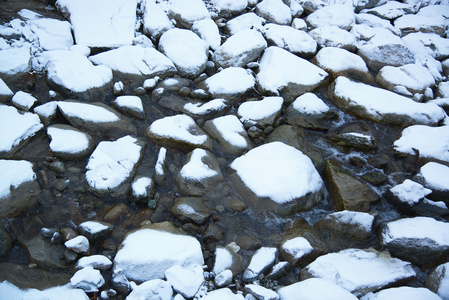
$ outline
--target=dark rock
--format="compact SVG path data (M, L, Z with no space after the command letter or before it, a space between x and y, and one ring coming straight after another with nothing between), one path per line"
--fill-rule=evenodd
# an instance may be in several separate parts
M0 258L4 257L5 256L9 253L12 248L12 242L11 237L9 233L6 229L1 223L0 226Z
M263 246L263 244L261 240L253 236L249 235L240 235L236 238L235 242L244 250L251 250L253 251L258 249Z
M203 238L206 243L209 242L215 242L219 241L223 239L223 233L215 224L211 223L212 224L209 224L203 236Z
M238 213L245 211L248 207L248 205L244 202L236 198L232 197L227 197L222 200L223 205L228 208L235 212L239 212Z
M376 170L372 171L369 171L362 174L361 178L367 182L375 186L379 186L387 182L388 180L388 176L383 173L383 172Z
M67 266L64 257L64 251L66 248L61 244L53 245L50 240L44 237L40 233L30 238L26 237L19 237L19 243L24 247L28 254L30 261L37 264L38 267L45 269L47 268L52 269L65 269Z
M50 162L49 168L55 172L61 174L65 172L65 166L63 162L59 161L55 161L51 163Z
M105 222L97 221L86 221L88 222L81 223L78 227L79 233L87 238L91 243L95 243L100 241L110 236L113 230L114 226L111 224Z
M77 236L78 236L78 233L74 230L71 228L62 228L61 231L62 237L63 235L63 240L66 241L72 239Z
M205 203L205 199L192 197L184 197L175 199L175 201L171 211L174 215L184 222L194 221L197 224L203 224L208 219L211 214L211 210L209 208Z
M36 181L30 181L23 183L17 187L12 187L10 194L6 197L1 199L2 204L0 207L0 219L11 217L16 217L20 215L24 210L34 206L34 205L38 203L39 198L38 197L41 192L39 185Z
M108 222L112 222L110 223L117 221L118 219L127 215L129 211L129 207L122 203L118 203L114 205L106 212L106 213L103 218L103 221Z

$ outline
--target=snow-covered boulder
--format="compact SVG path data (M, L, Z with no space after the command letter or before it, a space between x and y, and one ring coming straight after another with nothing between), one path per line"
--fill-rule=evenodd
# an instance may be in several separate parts
M238 155L253 147L250 141L243 125L235 115L229 115L225 116L206 121L203 128L212 138L216 139L221 147L228 153L234 155Z
M173 28L173 24L168 17L160 5L153 0L145 0L141 2L141 7L143 14L143 32L154 40L159 39L162 34L167 31Z
M303 265L305 260L306 261L313 255L311 255L314 249L313 247L306 238L299 236L296 237L288 238L282 241L279 246L279 251L280 259L289 262L292 266L296 266Z
M103 138L117 138L127 134L136 134L137 132L135 127L130 120L124 117L108 106L101 102L85 103L70 100L58 102L58 106L59 110L68 122L74 127L94 135L102 135Z
M15 74L27 72L31 68L29 67L31 56L31 50L29 45L25 45L21 47L10 47L0 51L0 74L2 73L10 75L15 75Z
M260 61L259 72L256 77L259 88L263 94L281 95L287 103L290 103L299 96L305 93L313 90L318 87L326 81L328 73L304 59L300 58L293 54L279 47L272 46L266 49Z
M215 117L219 117L227 113L231 109L231 105L229 101L221 98L217 99L214 99L207 102L198 102L194 103L190 102L185 104L182 110L186 114L194 118L210 119Z
M299 126L304 128L319 129L324 129L321 121L330 118L333 114L328 105L325 104L324 101L314 94L309 92L298 97L292 104L288 106L286 113L287 118L287 122L292 125Z
M245 286L245 291L249 294L253 296L257 299L275 300L279 300L279 295L274 291L257 284L248 284L246 285Z
M119 96L114 100L110 104L115 107L124 113L131 116L141 119L145 119L145 113L142 101L139 96L132 96L129 95L125 96Z
M278 252L277 248L271 247L262 247L255 252L252 256L243 274L242 280L246 282L252 282L256 280L259 275L267 273L274 264L275 263Z
M182 148L193 149L198 147L210 150L212 149L212 142L207 134L206 134L199 128L194 119L186 115L180 114L181 115L169 116L155 121L146 129L146 135L149 139L165 145L177 148Z
M290 25L292 18L290 7L284 4L282 0L263 0L256 5L255 10L256 14L257 14L265 19L269 22L278 24L283 25Z
M115 71L126 74L143 75L150 77L159 76L164 77L173 75L178 71L170 59L155 49L153 48L144 48L140 46L126 46L100 53L89 57L90 61L97 65L103 65L108 67Z
M0 283L0 294L8 299L60 299L62 294L66 299L77 300L89 300L89 298L86 294L82 289L74 288L71 284L67 284L63 286L59 286L48 288L43 290L33 289L29 289L23 290L5 280Z
M363 118L367 118L374 121L405 126L412 124L422 124L437 125L444 117L444 111L439 107L431 103L417 103L411 99L383 89L352 81L345 77L339 76L329 87L329 92L331 100L342 109Z
M321 27L314 29L309 32L310 36L314 39L321 48L328 47L336 47L348 50L349 51L356 51L357 47L356 37L351 33L347 31L336 26L327 26L325 27Z
M396 257L409 261L419 266L431 267L448 260L449 254L449 238L448 233L449 223L442 222L428 217L415 217L413 218L404 218L384 223L381 230L380 241L382 246L390 251L390 253Z
M396 258L389 257L387 253L374 251L376 250L369 251L358 249L347 249L339 252L327 254L318 258L301 271L301 279L316 278L322 278L338 285L356 296L362 296L370 292L374 292L391 285L409 280L417 276L411 264Z
M217 277L220 273L221 274L227 270L231 270L231 275L235 276L239 274L244 271L243 270L242 257L235 251L237 250L228 246L226 247L217 247L215 251L215 258L213 270L213 274Z
M373 8L365 9L360 12L364 13L368 13L388 20L392 20L402 16L405 14L414 14L415 12L414 7L408 4L395 1L386 1L381 5L376 6Z
M389 20L386 20L372 14L364 13L359 13L355 15L356 24L360 24L368 26L372 28L375 27L379 27L384 28L389 30L393 33L397 35L401 35L401 31L397 28L393 26Z
M187 155L185 163L176 177L176 181L179 188L182 193L192 196L199 196L206 195L212 192L216 189L218 184L224 180L223 176L220 170L220 166L218 161L214 155L208 151L200 148L196 148Z
M79 223L78 229L79 233L86 237L88 240L94 243L98 242L110 236L113 230L113 225L112 225L108 223L97 221L87 221L80 224Z
M342 29L350 30L355 22L355 15L352 7L348 5L334 4L322 8L314 12L307 16L306 20L309 25L313 28L332 26L336 26Z
M277 291L281 300L312 300L316 299L327 300L339 299L344 300L354 300L358 299L358 298L346 290L342 288L338 285L326 280L319 278L310 278L281 288Z
M19 91L14 94L14 95L11 100L11 104L17 108L17 109L25 111L29 111L31 107L35 106L34 105L38 100L33 96L29 93L23 92L24 91Z
M112 267L112 262L110 259L103 255L92 255L90 256L85 256L81 258L77 261L76 268L78 269L82 269L87 267L91 267L98 270L106 270Z
M126 299L129 300L156 299L161 300L171 300L173 295L173 290L170 284L166 281L159 279L152 279L154 280L149 280L141 284L134 288L132 292L128 295Z
M237 114L240 120L247 128L253 125L257 124L263 127L269 126L273 126L278 117L280 116L283 104L284 101L282 97L266 97L261 100L253 101L247 101L241 104L237 110Z
M96 292L104 285L105 281L99 270L94 269L91 267L86 267L76 272L70 280L70 282L73 287L82 289L88 292Z
M210 48L215 51L220 47L221 43L221 38L218 26L212 19L208 18L194 22L191 28L191 30L197 34L197 35L208 43Z
M70 23L66 21L61 21L56 19L46 18L39 18L29 22L31 31L36 35L39 42L39 47L46 51L62 49L65 50L69 49L74 43L72 33L72 27Z
M86 181L92 190L101 194L109 192L116 194L124 194L128 189L129 183L134 176L141 161L145 146L144 142L130 136L126 136L114 141L106 141L100 142L90 157L86 169Z
M173 288L177 292L186 298L193 298L198 292L200 288L204 281L203 269L200 265L188 268L179 265L175 265L165 271L165 276L168 282Z
M424 286L441 297L441 299L445 300L449 299L449 274L448 270L449 266L449 263L444 263L435 268L428 276Z
M232 35L236 34L239 31L245 29L254 29L260 31L262 31L265 20L257 15L253 12L250 12L243 14L236 17L230 20L226 23L226 30Z
M403 287L390 288L380 291L376 293L369 293L360 299L363 300L379 300L400 299L417 300L424 299L433 300L437 300L442 299L438 295L427 289L422 287L415 287L401 286Z
M309 57L313 56L316 52L317 48L317 42L308 34L302 30L298 30L290 26L274 24L271 23L264 26L263 31L263 35L270 45L273 45L284 49L294 54L305 57Z
M228 38L226 42L221 45L213 54L213 60L215 64L223 68L234 67L245 67L248 63L256 60L267 46L267 43L261 33L256 30L250 29L245 29L240 31Z
M404 86L407 90L413 94L418 93L423 93L428 88L432 88L435 84L435 79L426 67L416 64L409 64L399 67L386 66L381 69L377 75L376 79L382 87L393 91L396 86Z
M449 167L445 165L438 163L433 162L429 162L422 166L419 171L417 175L418 180L423 183L426 187L433 192L429 195L429 198L443 201L448 199L449 193L449 182L445 179L449 177Z
M405 154L414 156L418 155L421 158L446 162L449 162L449 154L447 150L449 146L449 131L447 126L435 127L420 125L414 125L406 128L401 132L401 137L394 142L393 147L394 151Z
M188 268L198 266L202 266L204 262L200 244L195 238L186 235L173 233L162 230L148 228L144 228L129 234L123 242L120 249L114 259L114 270L122 269L128 279L140 282L156 279L162 279L165 275L165 271L174 266L180 266Z
M179 22L181 26L186 28L190 28L192 24L196 21L208 18L210 18L210 14L206 7L205 3L201 0L193 0L189 1L181 0L176 0L172 1L169 7L169 16Z
M403 42L408 49L415 55L420 54L427 54L437 59L446 59L449 55L449 40L438 35L434 33L425 33L419 32L417 33L411 33L402 38Z
M51 140L49 145L50 149L55 156L62 159L71 160L80 160L90 155L95 147L95 142L91 136L69 125L63 124L58 124L47 127L47 134Z
M210 292L206 295L201 298L203 300L244 300L245 298L240 294L235 294L228 288L222 288Z
M205 70L208 57L209 44L190 30L180 29L174 28L164 33L161 37L159 43L159 50L172 61L178 70L179 76L195 78ZM177 2L182 2L181 0Z
M394 20L394 26L400 29L403 36L413 32L434 33L439 35L443 37L446 32L446 19L441 16L428 16L408 14L398 18Z
M316 227L329 229L335 232L357 240L361 240L366 239L371 237L374 224L375 215L369 213L352 211L345 210L343 211L336 212L328 215L324 218L315 223Z
M48 126L55 118L57 114L57 110L58 106L56 101L51 101L44 104L37 106L33 109L35 114L37 114L41 120L43 124Z
M9 100L14 94L12 91L4 81L0 77L0 102L3 102Z
M214 75L210 77L205 80L205 84L209 93L215 98L224 98L231 101L240 99L244 94L254 88L255 84L255 80L251 72L243 68L237 67L229 67Z
M79 235L75 237L66 241L64 244L65 247L77 253L80 253L85 254L89 253L90 248L90 244L88 239L85 236Z
M299 211L309 210L320 201L323 182L310 159L300 151L281 142L272 142L258 147L251 150L244 155L236 159L230 164L230 168L235 170L235 183L245 194L245 198L253 202L255 207L259 209L268 209L282 215L287 215Z
M248 5L248 0L213 0L212 2L215 8L221 16L230 16L241 13L245 10Z
M136 15L137 1L117 0L100 0L96 1L84 0L58 0L56 5L69 20L72 25L76 44L80 44L92 47L104 47L109 48L118 47L124 45L131 45L134 37L134 29L136 21Z
M0 128L3 130L0 130L0 157L9 157L16 151L26 143L40 130L44 127L40 120L38 115L27 112L23 113L19 112L15 107L0 104Z

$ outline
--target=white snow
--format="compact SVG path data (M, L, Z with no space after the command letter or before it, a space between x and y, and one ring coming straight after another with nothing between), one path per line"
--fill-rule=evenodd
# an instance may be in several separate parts
M429 300L442 300L439 296L432 292L428 289L423 287L415 287L401 286L403 287L390 288L383 290L376 293L370 293L361 298L361 300L394 300L392 299L401 300L420 300L424 299Z
M47 134L51 140L49 146L51 150L55 152L78 153L85 151L89 146L89 140L86 134L80 131L60 128L59 127L49 126L47 129Z
M243 14L236 17L232 19L227 22L226 27L230 34L233 35L239 31L245 29L250 29L252 28L256 30L261 31L263 30L263 24L265 21L264 19L258 16L253 12L250 12Z
M321 189L323 182L310 159L300 151L281 142L272 142L253 149L244 155L236 159L231 163L230 167L237 171L238 176L242 179L246 186L259 197L268 197L274 201L281 204L303 196L311 192L315 192Z
M411 33L402 38L405 45L413 54L426 54L431 56L437 59L441 59L446 58L449 54L449 40L438 35L434 33L425 33L419 32L417 33Z
M196 77L205 70L208 54L209 45L196 34L189 30L175 28L170 30L169 30L162 35L159 42L159 50L171 60L177 68L180 76ZM182 0L177 0L177 3L182 3ZM186 4L191 2L185 2Z
M392 20L390 19L395 19L407 13L415 13L414 9L411 5L404 3L403 3L396 1L387 1L383 4L369 9L365 9L360 12L365 13L370 13L378 16L385 19Z
M406 115L411 118L413 122L424 124L436 124L444 118L444 111L439 107L431 103L418 103L409 98L397 94L389 91L361 83L352 81L345 77L340 76L335 81L333 92L335 96L344 99L348 106L359 106L363 108L365 113L369 115L373 118L380 121L386 116L393 114L399 115Z
M378 27L385 28L389 30L393 33L397 35L401 34L400 30L392 25L389 20L386 20L372 14L364 13L359 13L355 15L356 21L357 24L361 24L366 25L370 27Z
M190 26L196 21L207 18L210 18L210 14L202 0L191 0L187 1L183 0L172 0L170 7L169 5L170 14L175 16L176 19L180 18L186 25Z
M181 168L180 175L185 178L193 180L200 180L211 177L217 176L218 173L202 161L208 155L206 150L199 148L197 148L192 151L189 161Z
M164 274L167 269L176 265L182 266L187 268L195 266L202 266L204 262L200 244L195 238L184 235L173 234L168 232L149 229L141 229L128 235L122 243L122 248L118 251L114 261L114 270L122 269L128 279L133 280L143 281L160 278L164 278Z
M418 204L421 199L433 192L429 189L425 188L420 184L410 180L411 179L406 179L403 183L395 186L389 190L402 201L406 203L411 206Z
M248 0L212 0L215 9L222 13L228 13L235 14L241 12L246 8L248 4Z
M244 300L245 298L240 294L235 294L228 288L222 288L209 292L206 296L199 298L202 300Z
M127 180L135 166L140 159L142 147L137 143L137 139L130 136L126 136L112 142L105 141L100 142L90 157L86 169L86 179L89 185L99 190L103 190L112 189L118 186Z
M292 104L293 108L299 112L307 114L320 114L328 112L330 109L319 97L312 93L308 92L298 97Z
M165 276L168 282L173 288L177 292L184 296L186 298L192 298L196 295L204 281L203 269L200 265L189 268L187 268L177 265L165 270Z
M2 281L4 282L0 282L0 295L6 299L11 300L41 299L50 300L89 300L89 298L86 294L82 289L75 289L72 285L68 284L63 286L54 287L47 289L41 291L36 289L31 289L23 290L15 286L7 281Z
M261 123L264 125L273 125L276 116L280 114L284 100L282 97L265 97L261 100L255 101L247 101L241 104L238 109L237 113L240 119L244 123Z
M10 75L27 72L30 68L29 65L31 56L30 51L30 45L25 45L21 47L11 47L0 51L0 73L4 73Z
M102 270L106 270L112 267L112 263L110 259L103 255L93 255L89 256L85 256L81 258L77 261L76 268L79 269L85 268L87 267L91 267L95 269Z
M44 104L38 106L34 108L34 113L35 113L45 118L49 118L56 115L57 109L57 102L55 101L51 101Z
M31 31L36 34L40 46L44 51L63 49L61 50L66 50L70 48L73 44L72 27L70 23L66 21L62 21L54 19L46 18L40 18L29 22Z
M86 45L90 47L102 47L111 48L131 44L134 37L134 29L136 21L136 16L137 0L98 0L94 1L88 0L58 0L57 5L68 18L73 28L76 44Z
M37 99L29 93L28 93L21 91L17 91L12 98L12 103L15 104L20 107L27 111L37 102Z
M141 2L141 8L143 12L143 30L145 34L150 35L153 39L157 39L165 32L173 28L173 24L168 17L160 5L159 5L153 0L145 0Z
M36 180L36 175L33 170L33 163L23 160L0 160L0 169L2 170L0 173L0 199L4 199L10 196L11 188L15 188L19 187L23 183Z
M249 284L245 285L245 291L249 291L248 292L256 297L256 299L276 300L280 299L279 298L278 294L274 291L259 285L255 284Z
M327 26L325 27L319 27L310 31L308 35L312 36L321 47L336 47L341 48L352 51L355 51L357 47L356 37L351 33L347 31L336 26Z
M215 286L219 288L222 287L227 286L231 283L233 278L233 274L231 270L229 269L227 269L222 272L216 275L215 274L214 280Z
M362 229L367 232L371 232L373 225L374 219L374 215L368 213L344 210L344 211L337 212L329 214L328 216L333 218L337 220L342 223L347 224L358 227L358 228Z
M123 73L139 75L151 76L167 74L172 74L176 72L176 68L170 59L160 52L153 48L144 48L140 46L124 46L117 49L104 52L89 57L90 61L97 65L104 65L116 71Z
M313 250L313 248L309 242L308 241L308 240L303 237L298 237L287 240L283 244L282 242L281 248L285 251L290 254L296 259L298 259L305 255L309 253Z
M152 186L153 182L152 178L148 177L140 177L133 182L131 186L132 191L132 195L136 197L147 197L148 195L147 188Z
M164 169L166 156L167 150L165 149L167 148L161 147L159 151L157 160L155 166L155 172L157 175L164 176L165 173Z
M88 292L96 292L104 285L105 281L99 270L94 269L89 266L78 271L74 274L70 280L71 285L76 288L80 288Z
M282 0L263 0L256 5L256 13L270 22L275 23L282 25L290 25L292 18L291 11L288 6L284 4Z
M12 96L14 94L4 81L0 77L0 97L5 96Z
M186 115L180 114L181 115L170 116L159 119L155 121L149 126L149 131L154 134L163 137L171 138L187 142L194 144L201 145L209 140L208 136L203 134L194 134L189 131L190 128L197 126L193 118Z
M403 130L400 138L394 142L393 146L395 151L412 155L416 155L415 149L419 152L419 156L422 157L433 158L444 161L449 162L449 126L435 127L420 125L414 125L408 127Z
M73 92L82 92L92 88L100 87L106 84L112 80L112 70L108 67L100 65L101 66L95 66L83 55L75 52L62 50L56 50L47 52L48 63L46 66L48 80L65 89L67 89Z
M429 70L423 66L416 64L408 64L403 66L398 67L388 66L383 67L379 72L377 76L388 83L387 87L394 86L403 86L412 91L423 92L426 88L435 86L435 80Z
M20 142L29 138L35 135L43 126L39 119L38 115L27 112L22 114L14 107L4 105L0 105L0 128L8 128L8 130L0 130L0 152L6 151L10 151L12 148L18 146Z
M317 43L310 35L303 31L295 29L289 26L274 24L271 23L264 26L263 31L264 37L276 46L284 49L295 54L302 55L312 55L316 53L317 47Z
M258 276L262 272L275 263L276 258L278 250L274 247L262 247L255 252L252 256L248 265L243 275L243 280L247 280L254 281Z
M319 257L305 268L312 276L327 280L336 284L357 296L362 296L361 291L375 290L387 286L396 281L414 277L416 274L410 263L394 258L388 258L384 256L379 256L377 253L358 249L348 249L335 253L331 253Z
M66 115L70 117L74 117L79 118L84 120L97 123L114 122L119 120L118 116L105 108L87 103L74 102L68 101L61 101L57 103L59 109Z
M423 178L427 187L437 190L442 191L449 191L449 167L445 165L433 162L429 162L421 167L419 172L419 176Z
M233 257L229 250L227 248L217 247L215 251L215 260L213 270L214 275L216 276L221 273L228 269L232 266L233 262Z
M355 22L355 16L354 11L352 7L348 5L336 4L321 8L307 16L306 20L309 25L314 28L320 27L335 26L346 30L350 30Z
M159 279L155 279L144 282L133 289L133 291L127 296L126 300L137 300L152 299L150 298L161 300L172 300L173 290L169 283L163 280Z
M336 299L343 300L354 300L358 299L358 298L339 286L327 280L319 278L311 278L280 288L278 291L281 300L313 300L317 299L324 300L332 300Z
M108 226L105 225L99 222L93 221L88 221L81 223L78 227L91 234L96 234L108 229Z
M222 140L227 143L231 144L231 145L240 149L245 149L249 146L248 144L247 135L243 125L235 115L228 115L216 118L210 121L220 134L220 137L216 137L219 141Z
M320 85L322 81L324 81L328 74L323 70L304 59L300 58L293 54L285 50L278 47L272 46L266 49L260 61L260 70L256 77L258 83L263 90L276 95L285 87L291 84L305 87L305 92L309 91Z
M90 245L88 240L85 236L79 235L67 241L64 244L67 248L77 253L88 253L89 251Z
M214 99L205 103L200 102L196 103L192 103L190 102L185 104L183 108L186 112L189 112L196 115L204 115L212 111L217 111L223 109L227 106L227 101L224 99Z
M383 243L387 245L392 242L398 239L419 239L428 240L428 243L434 243L441 246L449 246L449 237L447 233L449 229L449 223L442 222L429 217L416 217L412 218L405 218L386 223L385 231L382 233L383 239Z
M255 86L255 80L251 73L247 70L239 67L230 67L224 69L220 72L206 79L205 82L209 92L213 95L234 95L239 93L243 93Z
M194 22L191 28L191 30L197 34L197 35L208 43L210 48L215 51L221 44L221 38L217 24L211 19L210 18L206 18L206 19L199 20Z
M361 57L353 53L341 48L333 47L325 47L320 50L315 57L318 66L326 70L329 70L333 72L339 72L349 70L356 70L362 72L368 73L369 70L364 61Z
M402 35L405 35L411 32L432 32L444 36L445 32L446 22L445 17L436 15L432 16L416 15L410 14L402 16L394 21L394 26L402 31Z
M141 98L139 96L127 95L125 96L118 96L114 101L117 105L118 107L127 108L133 109L143 113L145 111L144 110Z

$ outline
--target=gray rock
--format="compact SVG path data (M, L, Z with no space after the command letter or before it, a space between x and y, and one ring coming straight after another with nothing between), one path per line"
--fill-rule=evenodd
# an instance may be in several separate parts
M217 247L215 251L215 261L213 269L213 273L217 276L226 270L231 270L233 276L237 276L239 274L243 272L243 266L242 257L232 248L228 246L224 247Z
M369 13L382 18L390 20L395 19L404 15L405 14L414 14L415 12L414 8L411 5L404 3L387 1L386 3L379 2L378 4L382 3L382 5L376 6L373 8L363 10L362 13Z
M67 268L64 256L65 247L61 244L53 245L50 240L44 237L39 233L32 237L22 236L18 238L19 244L23 246L27 252L30 261L37 264L37 266L43 269L63 269Z
M351 149L355 149L363 151L369 151L373 150L377 148L377 144L375 139L370 129L362 125L358 124L355 124L346 126L339 131L339 133L330 133L326 135L327 140L328 139L336 145L346 150Z
M0 224L0 258L6 256L12 248L12 242L11 237L9 233L3 225L4 224Z
M333 213L320 220L314 224L317 228L324 229L331 231L338 234L344 235L350 238L357 240L364 240L370 238L373 233L373 227L375 218L375 214L371 213L358 212L352 211L343 211L339 212Z
M449 295L447 288L448 274L449 276L448 269L449 265L447 262L436 267L429 275L425 283L425 287L437 294L444 300L447 300Z
M105 222L97 221L87 221L82 223L78 226L78 230L80 234L86 237L91 243L95 243L105 239L111 235L114 227L113 225Z
M119 110L123 113L130 116L140 119L144 120L145 118L145 112L143 107L142 102L139 96L120 96L111 102L111 105Z
M95 147L95 143L92 137L88 134L69 125L63 124L58 124L47 127L47 134L51 140L50 144L50 148L53 154L57 157L66 160L80 160L90 155Z
M185 222L193 221L197 224L204 224L211 214L211 210L209 208L205 203L205 199L201 198L189 197L176 198L171 211L176 217Z

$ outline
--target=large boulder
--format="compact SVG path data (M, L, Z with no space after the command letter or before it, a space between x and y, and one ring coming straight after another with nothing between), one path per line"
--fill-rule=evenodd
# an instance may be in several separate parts
M431 88L435 86L435 79L427 68L423 66L416 64L409 64L399 67L386 66L381 69L376 77L376 79L381 86L387 89L392 90L397 86L402 86L406 88L411 94L419 93L423 94L427 88Z
M317 48L317 42L308 34L302 30L298 30L290 26L274 24L271 23L264 26L263 31L263 35L270 45L273 45L284 49L294 54L304 57L309 57L313 56L316 52Z
M212 96L214 98L223 98L230 101L235 101L240 100L242 96L254 88L255 84L255 80L251 72L243 68L239 67L229 67L210 77L205 80L205 84L208 91Z
M263 128L269 126L273 126L275 122L280 116L283 104L284 101L282 97L267 97L256 101L247 101L241 104L240 105L237 111L237 114L241 121L247 128L253 125L258 125Z
M46 51L61 49L66 50L73 45L72 27L69 22L55 19L47 18L39 18L29 21L31 31L36 35L39 42L39 46Z
M449 272L448 274L449 263L445 263L436 267L429 275L425 283L426 287L441 297L441 299L445 300L449 299Z
M205 19L210 18L210 14L206 7L205 3L203 1L199 0L183 1L185 0L176 0L172 1L168 12L170 17L176 20L182 26L186 28L190 28L194 22Z
M31 53L30 44L19 47L9 47L5 49L0 49L0 74L5 74L12 75L28 72L30 68L29 66L31 57Z
M292 20L292 16L290 8L284 4L282 0L264 0L256 5L255 10L256 14L264 18L270 22L282 25L289 25Z
M322 8L314 12L307 16L306 20L309 25L313 28L331 26L336 26L346 30L350 30L355 22L355 15L352 7L348 5L334 4Z
M415 287L401 286L403 287L390 288L380 291L376 293L369 293L360 299L363 300L379 300L398 299L421 300L419 299L437 300L441 299L438 295L426 288L420 287Z
M312 30L309 33L316 41L318 45L322 48L327 47L336 47L348 50L349 51L356 51L357 47L357 41L355 36L351 33L345 30L333 25L334 26L319 27Z
M449 183L446 179L449 175L449 166L438 163L433 162L429 162L424 165L420 168L419 172L416 177L417 180L423 183L424 186L431 190L429 198L438 201L444 201L448 202L449 196Z
M141 5L143 13L143 29L144 33L150 37L155 40L159 39L162 34L167 31L173 28L174 26L160 5L153 0L146 0L142 1Z
M53 154L57 157L68 160L80 160L86 157L91 154L95 147L95 142L91 136L69 125L63 124L58 124L47 127L47 134L51 141L49 147Z

